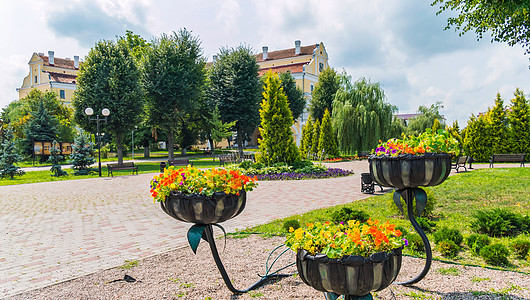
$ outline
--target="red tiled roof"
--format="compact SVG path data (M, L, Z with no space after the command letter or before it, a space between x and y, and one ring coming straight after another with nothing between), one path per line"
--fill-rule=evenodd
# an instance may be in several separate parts
M74 62L73 60L60 58L54 57L54 64L53 66L61 68L71 69L75 70L77 68L74 68ZM39 55L43 60L45 65L50 66L49 62L49 58L50 57L39 54Z
M280 73L284 73L288 71L292 73L299 73L303 71L303 66L307 63L303 62L305 63L299 63L295 64L278 66L267 68L259 69L258 73L260 77L261 76L270 70L273 72Z
M53 81L61 83L70 83L75 84L76 82L77 75L66 74L51 72L47 72L51 75L50 76L51 81Z
M262 53L255 55L257 62L260 62L273 60L286 58L299 56L300 55L312 55L314 50L314 49L318 47L318 43L314 45L306 46L302 46L300 50L301 50L300 54L299 55L295 55L295 48L292 48L288 49L269 52L268 53L268 58L267 60L263 60L263 53Z

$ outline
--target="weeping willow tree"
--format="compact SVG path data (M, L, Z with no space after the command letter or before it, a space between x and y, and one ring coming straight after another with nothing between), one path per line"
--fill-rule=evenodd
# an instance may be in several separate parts
M337 136L338 147L342 154L353 154L359 151L368 151L374 148L378 144L379 140L386 140L392 137L396 137L400 135L400 125L394 117L397 107L390 104L385 101L386 97L380 83L372 83L363 77L352 83L351 78L344 73L341 76L341 85L335 96L333 103L332 118L332 124Z

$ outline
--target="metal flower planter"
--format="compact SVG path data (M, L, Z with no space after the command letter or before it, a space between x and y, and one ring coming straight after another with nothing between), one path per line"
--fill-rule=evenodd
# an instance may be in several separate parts
M238 215L244 210L246 202L246 193L243 189L238 195L222 193L215 193L211 196L207 196L198 194L183 194L179 192L172 192L161 204L162 209L169 215L174 218L181 221L198 224L211 224L224 222Z
M376 253L367 258L355 255L351 255L345 256L339 259L332 259L323 254L310 255L306 250L299 250L297 254L296 263L299 275L303 282L311 286L317 290L327 293L334 293L338 295L345 295L345 299L355 298L359 296L367 296L372 292L384 289L390 285L396 278L401 268L402 256L402 248L396 248L391 253L382 252Z
M369 157L370 171L375 181L381 185L397 189L394 193L394 201L400 210L403 211L401 204L401 197L404 199L407 206L407 213L409 220L422 239L426 253L426 263L421 273L416 277L410 280L397 284L407 285L416 283L423 279L428 272L432 262L432 252L429 240L417 222L414 217L413 204L413 200L415 200L417 214L420 216L427 203L427 196L425 192L418 187L425 186L435 186L444 182L451 172L451 155L446 153L426 153L423 155L402 154L396 157L388 156L373 156Z

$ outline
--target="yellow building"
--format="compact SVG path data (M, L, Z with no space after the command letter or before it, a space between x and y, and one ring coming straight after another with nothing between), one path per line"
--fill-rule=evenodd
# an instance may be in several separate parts
M294 78L298 86L303 92L304 98L306 101L306 108L301 116L292 127L293 134L297 145L300 145L302 134L302 128L308 117L308 106L312 96L312 92L321 72L329 67L328 60L328 55L323 43L315 44L307 46L301 46L301 41L297 40L294 48L269 52L267 46L262 47L263 52L256 55L256 59L260 68L259 73L260 76L270 70L277 73L281 73L289 71ZM252 140L253 141L257 140L257 132Z
M68 105L71 105L72 97L77 85L76 84L77 72L79 69L79 56L74 56L74 59L54 57L54 51L48 51L48 57L41 53L33 53L29 63L29 74L24 79L21 87L16 89L19 93L19 99L26 97L32 89L38 89L44 91L51 91L56 93L61 101Z

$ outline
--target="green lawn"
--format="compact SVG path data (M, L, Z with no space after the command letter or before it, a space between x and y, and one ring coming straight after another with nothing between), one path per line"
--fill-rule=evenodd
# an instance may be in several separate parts
M529 215L530 203L530 168L496 168L494 169L480 169L451 176L441 185L430 188L436 199L436 203L432 220L436 222L437 229L443 226L460 229L465 238L473 233L470 223L473 219L474 212L482 209L505 208L513 212ZM374 196L344 205L316 210L303 214L275 220L266 224L246 229L233 235L237 237L244 237L251 233L259 233L265 236L276 235L284 235L283 223L287 220L296 219L302 224L319 221L330 221L332 212L341 206L345 206L357 210L365 210L373 219L386 220L404 227L410 232L415 232L409 221L397 213L392 198L392 192L384 195ZM483 265L482 258L471 256L468 250L464 250L453 262L464 264ZM508 269L530 272L530 261L518 260L512 256L508 258L513 264ZM500 242L508 246L511 240L507 238L495 238L493 242ZM432 234L428 234L431 245L435 248ZM414 255L419 255L416 253L405 252ZM444 260L448 258L437 257Z

